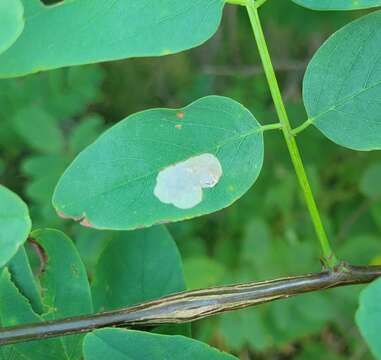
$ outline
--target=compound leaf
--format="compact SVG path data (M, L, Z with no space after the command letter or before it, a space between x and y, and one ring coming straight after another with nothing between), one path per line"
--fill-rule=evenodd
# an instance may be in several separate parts
M233 356L218 350L198 341L182 336L175 336L161 335L137 331L106 328L101 330L97 330L87 335L84 341L84 354L85 360L98 360L111 358L115 360L139 360L143 359L158 360L167 359L180 360L191 360L195 359L202 360L229 360L238 359Z
M327 137L338 144L356 150L370 150L381 149L381 46L381 11L377 11L363 17L351 23L333 35L318 51L310 63L304 79L304 102L311 122Z
M177 221L213 212L228 206L245 193L255 181L261 170L263 159L263 134L260 125L249 111L238 103L228 98L216 96L209 96L196 101L183 109L156 109L144 111L130 116L104 133L101 137L79 154L60 179L53 196L53 203L58 213L63 217L78 220L83 225L101 229L126 230L149 226L162 222Z
M0 57L0 77L9 77L62 67L141 56L158 56L171 54L200 45L213 35L217 30L225 1L219 0L87 0L66 1L52 6L45 6L35 0L30 5L30 0L23 0L26 10L26 26L18 40L5 52Z

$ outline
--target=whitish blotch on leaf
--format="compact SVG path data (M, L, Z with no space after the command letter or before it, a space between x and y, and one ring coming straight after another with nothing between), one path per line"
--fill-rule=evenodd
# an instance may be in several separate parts
M203 188L212 188L217 184L222 175L222 168L220 162L213 154L206 153L201 155L189 158L189 159L167 167L158 173L156 184L154 191L154 195L162 202L166 204L171 204L180 209L187 209L192 208L199 204L202 200L203 194Z

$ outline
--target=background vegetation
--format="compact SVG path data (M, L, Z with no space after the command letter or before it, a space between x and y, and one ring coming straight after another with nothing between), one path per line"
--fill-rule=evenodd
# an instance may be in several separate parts
M0 182L28 200L35 228L45 226L63 229L75 239L90 275L100 253L112 235L108 232L85 230L77 224L65 222L54 214L50 199L57 180L74 156L113 123L137 111L154 107L180 107L210 93L229 96L251 109L262 124L273 123L276 117L244 9L227 5L221 28L211 41L196 49L167 57L138 59L52 71L26 77L0 81ZM319 251L305 206L297 190L297 183L281 133L276 131L266 134L266 157L263 170L254 188L233 206L212 215L168 226L183 256L187 288L194 288L295 274L318 270ZM354 318L360 286L302 296L201 321L193 326L193 336L246 359L371 359L370 355L355 326ZM381 204L380 200L381 160L379 152L368 153L351 151L331 143L313 128L309 128L300 139L303 156L328 229L339 257L355 263L381 263ZM308 11L285 0L279 0L263 6L262 17L290 116L295 127L307 118L301 103L301 80L308 60L325 39L337 29L366 12L341 12L325 13Z

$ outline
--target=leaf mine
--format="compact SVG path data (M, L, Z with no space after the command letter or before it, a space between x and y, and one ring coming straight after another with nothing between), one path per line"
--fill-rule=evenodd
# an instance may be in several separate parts
M159 172L156 181L156 185L154 189L154 195L162 202L166 204L171 204L180 209L187 209L192 208L199 204L202 200L203 194L203 188L211 188L218 184L223 172L221 165L218 159L213 154L205 153L167 167Z

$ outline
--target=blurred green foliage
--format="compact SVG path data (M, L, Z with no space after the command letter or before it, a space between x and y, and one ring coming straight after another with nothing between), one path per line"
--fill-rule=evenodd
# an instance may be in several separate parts
M200 48L176 55L160 58L138 59L52 71L27 77L0 81L0 182L29 200L34 227L45 226L64 229L76 242L91 279L99 254L107 244L111 234L86 229L57 217L52 208L50 199L57 180L73 157L110 125L136 111L158 106L169 107L182 106L200 97L215 94L230 96L248 107L261 123L273 123L276 118L244 10L229 5L225 10L221 28L211 40ZM265 133L265 158L264 167L256 186L230 208L209 216L168 226L182 254L188 288L272 278L319 270L319 249L281 134L275 131ZM302 296L197 322L193 327L193 336L237 355L242 359L371 359L370 355L355 326L354 315L360 288L351 287ZM355 263L381 263L380 152L359 153L336 146L310 127L298 139L311 182L331 238L339 258ZM301 80L307 62L322 42L333 32L363 12L325 13L308 11L286 0L269 1L263 8L263 21L274 61L293 126L299 125L307 118L301 102Z

